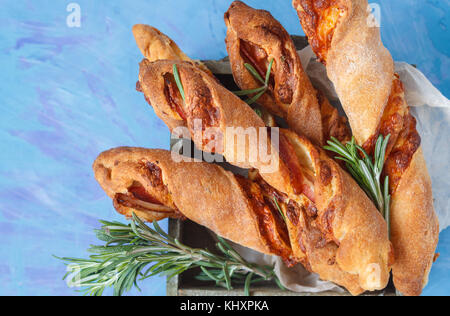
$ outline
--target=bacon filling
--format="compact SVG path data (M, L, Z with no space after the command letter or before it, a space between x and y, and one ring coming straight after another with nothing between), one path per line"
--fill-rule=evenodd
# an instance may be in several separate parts
M183 108L183 100L180 92L175 81L174 75L171 73L167 73L163 75L165 84L164 88L164 92L166 99L172 110L178 114L182 120L186 120L186 115Z
M332 137L337 138L340 142L345 143L351 140L351 132L347 124L347 120L344 116L340 116L336 108L333 107L323 93L318 91L317 94L317 98L320 106L322 118L322 122L324 133L324 139L328 140ZM332 155L333 158L336 155Z
M197 127L195 124L198 119L202 122L201 126L203 132L209 129L220 127L220 112L214 104L212 94L206 83L196 84L194 88L189 91L185 88L185 92L186 104L183 100L173 74L171 73L167 73L163 75L165 84L164 91L168 103L171 107L188 125L191 131L195 131ZM216 131L212 130L213 133L207 134L201 133L204 137L200 140L203 144L203 148L208 148L208 152L215 152L217 147L221 149L221 136ZM202 80L200 76L198 80ZM210 146L210 141L213 144Z
M179 217L179 212L171 201L170 195L162 179L162 171L158 166L150 162L142 162L141 167L146 180L149 185L147 190L140 182L134 181L131 186L127 189L128 193L117 193L114 198L114 206L120 213L127 212L122 208L131 208L142 211L146 211L166 214L172 217Z
M390 190L390 194L394 194L397 188L403 174L408 168L415 153L420 148L421 140L416 128L416 120L409 112L405 119L404 128L398 138L397 142L393 148L385 164L384 175L389 176Z
M421 140L416 128L416 119L410 114L408 106L405 100L404 87L400 79L398 74L396 74L393 82L392 89L386 108L380 123L378 131L363 145L368 154L373 155L374 149L379 135L387 136L391 134L386 153L386 159L383 174L389 177L390 191L391 194L395 193L396 189L403 174L409 166L413 156L420 146Z
M289 236L286 224L280 213L274 206L262 193L262 189L258 184L240 176L236 176L236 178L251 203L253 209L256 213L258 222L258 226L261 234L266 241L271 251L275 254L281 257L288 263L292 261L292 251L290 245Z
M306 199L301 199L297 202L292 200L285 194L278 191L265 182L259 174L255 171L250 173L252 179L261 189L264 196L265 203L270 205L275 209L279 208L278 212L282 212L289 223L286 223L288 228L293 255L293 262L301 262L305 267L311 271L310 263L311 255L314 256L315 252L329 244L335 244L334 241L329 239L319 228L319 222L318 211L314 203ZM313 229L318 238L311 238L310 234ZM296 249L300 249L301 253L297 253Z
M143 211L149 211L159 213L175 214L176 210L173 209L160 204L151 203L136 197L118 193L115 197L114 202L122 206L132 208Z
M295 194L303 194L308 197L311 201L315 201L314 186L314 176L312 172L301 164L293 146L286 136L280 132L279 144L279 148L280 158L287 166L290 173L291 182Z
M312 48L322 63L326 64L327 55L330 48L336 27L342 14L345 9L340 6L336 0L327 1L319 0L295 0L294 5L297 9L299 17L306 35L307 35Z
M368 140L364 143L363 147L369 155L373 155L374 149L379 135L385 136L390 135L390 137L386 152L386 158L388 157L404 127L405 118L409 113L407 104L406 104L403 85L397 73L395 76L391 93L377 132Z

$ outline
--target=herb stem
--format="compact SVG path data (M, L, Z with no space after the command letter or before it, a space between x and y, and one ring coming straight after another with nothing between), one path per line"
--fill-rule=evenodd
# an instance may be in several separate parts
M115 222L100 221L103 225L102 229L96 231L97 238L105 242L105 246L92 246L88 251L93 253L89 259L65 258L58 258L66 262L68 266L65 278L70 286L77 286L85 295L102 295L106 288L113 287L115 295L122 295L134 286L139 289L136 282L156 275L165 276L171 278L189 269L200 267L201 271L197 278L204 281L215 281L217 285L230 289L235 284L242 284L246 293L248 292L247 286L263 280L273 280L278 281L272 267L253 264L246 261L222 238L218 236L217 250L222 254L218 255L203 249L195 249L183 244L178 240L165 233L155 221L152 228L148 226L134 214L131 223L127 225Z
M179 73L178 69L176 64L173 64L173 72L174 78L180 93L184 102L186 101L185 98L185 94L184 90Z
M249 63L245 63L244 66L254 78L258 81L264 85L256 89L237 91L232 92L238 96L248 96L252 95L254 96L246 100L246 103L250 105L254 104L260 97L266 93L269 88L270 78L271 72L273 67L274 59L272 58L269 64L267 71L265 75L265 79L263 79L256 69Z
M385 177L383 189L381 183L381 176L385 161L386 149L391 135L384 137L380 135L376 143L375 150L373 159L361 146L356 144L356 140L352 136L352 140L345 145L341 143L337 139L333 137L327 142L329 146L324 146L324 149L338 154L336 159L344 161L348 170L360 186L374 203L387 222L389 230L390 222L390 206L389 183L389 178Z

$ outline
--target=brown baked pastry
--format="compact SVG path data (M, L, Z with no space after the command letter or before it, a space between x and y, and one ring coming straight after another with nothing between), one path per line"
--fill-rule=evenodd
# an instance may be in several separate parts
M183 120L183 124L187 126L189 135L200 149L208 153L222 154L228 162L245 169L252 168L258 169L269 184L288 193L302 192L302 180L296 171L299 167L295 165L288 166L289 160L280 158L269 136L265 135L265 123L248 105L221 85L213 78L189 63L184 62L164 61L150 62L144 59L140 65L139 83L146 98L156 111L165 115L159 117L164 120L167 116L170 120ZM173 64L177 67L183 86L185 97L184 101L176 85L173 73ZM235 141L234 135L248 132L247 142ZM267 146L267 157L262 160L260 146ZM213 131L213 135L202 134L198 140L200 132ZM275 166L276 172L272 172Z
M353 180L330 158L307 139L289 131L281 129L279 134L278 149L269 144L269 148L273 148L272 154L279 163L279 168L269 174L261 173L262 178L272 190L276 190L285 205L296 204L299 210L310 210L302 224L299 211L289 213L287 208L283 211L288 219L287 225L294 257L315 272L328 277L335 276L334 281L359 294L355 289L368 290L382 289L387 284L391 261L391 246L388 240L386 223L365 194ZM243 163L235 160L226 146L209 146L208 140L195 138L193 121L197 120L205 127L216 127L217 134L213 139L224 139L227 127L258 128L264 127L262 120L242 101L195 67L186 63L175 63L179 72L186 100L175 106L170 104L175 99L182 100L181 96L167 96L165 76L173 75L173 61L160 61L152 63L145 61L141 63L140 82L147 99L155 106L162 108L174 108L179 107L193 140L199 149L224 154L228 161L240 167L260 169L265 166L259 162ZM299 236L311 228L302 226L313 221L321 233L321 244L306 247ZM334 258L336 265L331 264L327 269L317 261L307 261L309 255L316 259L315 251L326 245L335 252L327 254L330 258ZM247 144L239 146L233 145L234 153L239 151L247 153L251 151ZM358 281L356 285L350 282L356 273ZM312 242L317 239L307 239ZM353 275L350 279L348 273ZM307 247L310 253L306 252Z
M340 285L342 281L350 291L355 284L350 282L356 274L358 278L358 286L365 290L383 289L387 284L393 259L392 247L389 241L387 233L387 226L383 218L369 199L352 178L332 159L306 139L290 131L282 130L283 136L287 138L292 145L301 164L308 167L314 184L314 200L308 201L302 196L296 199L305 211L300 218L303 239L317 242L307 252L312 271L316 272L324 279L333 281ZM328 267L319 258L325 255L329 256ZM339 269L331 267L334 259ZM310 212L312 204L318 213ZM331 255L330 249L334 249L334 256ZM318 229L321 233L321 237L317 237ZM309 245L303 245L306 249ZM325 249L320 249L322 245Z
M391 237L396 255L393 272L395 287L405 295L420 295L428 280L428 275L435 257L435 252L438 241L439 225L434 209L430 179L420 146L421 140L416 128L416 121L410 113L405 100L403 85L394 71L393 59L382 43L379 29L371 24L367 0L294 0L293 4L298 13L304 30L315 53L326 66L328 74L335 87L349 119L352 130L358 142L369 152L373 152L376 140L380 134L384 136L391 135L386 157L385 175L389 176L392 197L391 210Z
M133 26L133 33L137 44L142 53L148 61L167 60L179 60L194 63L202 70L212 75L211 71L200 61L189 58L178 46L174 41L154 27L143 24L137 24Z
M278 154L271 139L265 140L260 132L267 124L245 103L214 80L191 64L185 62L159 61L152 63L147 60L143 60L140 65L139 83L146 99L153 107L158 115L170 128L173 121L179 121L178 125L187 126L189 135L200 149L206 152L223 155L227 161L241 168L255 168L259 170L264 178L269 184L290 195L302 193L304 180L299 171L299 167L289 159L289 155L282 153ZM325 109L324 122L330 129L330 133L342 139L348 138L347 129L335 111L325 99L321 106ZM250 130L248 139L251 139L251 130L255 131L253 144L249 141L241 144L233 139L227 142L226 138L234 132L245 133ZM184 101L174 79L173 69L175 63L182 81L186 101ZM197 139L196 121L200 126L202 131L209 130L214 131L214 135L203 135L203 139ZM268 156L261 160L261 151L259 147L265 145L268 149ZM264 172L273 169L274 164L279 166L276 172ZM245 153L244 159L237 153Z
M327 65L327 74L335 85L339 98L348 117L354 137L361 144L371 136L378 125L387 102L394 73L394 65L390 54L382 44L378 28L370 27L367 10L368 4L366 0L294 0L293 4L299 15L303 28L314 51L321 61Z
M329 100L326 97L322 92L318 91L317 93L317 97L320 107L322 122L322 130L323 138L325 141L329 140L333 137L337 139L342 143L346 143L351 141L352 136L347 120L344 116L340 116L338 110L330 104Z
M271 59L274 59L268 91L257 102L273 113L286 119L292 129L301 134L306 136L315 143L319 145L324 144L320 109L315 90L303 69L294 44L288 33L277 20L276 21L268 11L254 9L239 1L234 1L225 15L225 22L227 26L227 32L226 43L234 78L239 87L243 90L259 88L262 84L244 67L245 62L251 64L264 79Z
M214 77L210 70L200 61L191 59L182 51L179 48L174 41L154 27L142 24L138 24L133 27L133 32L137 45L146 59L150 61L165 60L173 60L190 62L198 66L202 70ZM275 118L264 108L260 108L261 117L267 127L275 127L276 125ZM164 120L171 129L183 126L183 121L178 119L172 119L168 116L160 112L156 114L160 117L164 117ZM138 81L137 86L137 91L143 92Z
M151 61L164 60L170 60L187 61L193 63L206 72L214 76L205 65L199 61L190 59L185 53L181 51L174 41L154 27L142 24L138 24L133 27L133 31L137 45L147 60ZM330 105L327 99L318 92L319 103L322 115L322 121L325 139L329 139L331 135L342 141L350 140L351 134L345 118L339 116L336 109ZM168 115L162 113L155 108L159 117L162 117L171 130L178 127L183 126L183 121L176 117L172 118ZM263 107L259 109L262 118L266 126L271 127L277 127L274 116L265 108ZM136 88L142 92L139 81ZM175 88L175 84L173 81L170 87ZM297 124L303 124L298 119Z
M304 196L295 200L271 187L258 175L252 176L250 180L230 173L218 166L199 162L176 162L171 153L166 151L123 147L104 152L98 157L93 166L96 178L104 190L113 199L116 210L129 217L134 212L144 220L151 221L169 217L186 217L209 228L218 234L233 241L263 253L281 256L289 266L300 261L311 271L318 273L324 279L333 281L347 288L355 296L365 291L383 288L389 277L390 244L387 238L387 228L380 214L375 210L362 191L339 168L335 162L316 149L305 139L287 131L283 134L292 142L296 142L297 157L305 159L309 153L313 159L302 162L312 164L308 167L322 174L315 181L314 187L316 191L329 192L326 198L319 194L317 206L327 205L325 213ZM326 222L326 233L322 224Z
M259 186L245 178L236 176L216 165L199 162L175 162L171 156L177 154L162 150L122 147L103 152L95 161L93 167L96 178L109 197L113 199L116 210L129 218L133 212L143 220L152 221L170 217L185 217L209 228L221 236L240 244L266 254L278 255L287 261L292 260L292 253L285 224L278 211L270 205L266 205Z
M213 76L209 69L200 61L189 58L178 46L174 41L154 27L143 24L135 24L132 29L137 45L144 56L148 61L167 60L174 60L190 62L197 65L200 69ZM156 115L164 120L171 130L184 125L184 121L176 117L173 119L173 115L161 112L158 108L154 108ZM138 81L136 85L136 89L141 92L143 91Z

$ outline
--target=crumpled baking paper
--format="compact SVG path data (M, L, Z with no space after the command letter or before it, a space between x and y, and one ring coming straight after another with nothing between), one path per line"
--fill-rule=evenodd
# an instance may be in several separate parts
M416 117L418 124L417 128L422 138L422 145L433 184L434 206L439 218L441 231L450 226L450 201L449 197L450 179L447 173L450 162L450 151L447 146L450 135L450 101L441 94L419 70L406 63L398 62L396 66L396 71L400 76L405 86L407 104L412 107L412 114ZM343 289L331 282L319 280L318 275L309 272L299 264L292 268L287 268L279 257L266 255L254 251L236 244L232 245L247 261L267 265L274 265L276 274L285 287L293 292L316 293L328 291L342 293ZM330 100L339 110L343 114L333 85L327 76L325 67L321 63L317 62L314 54L309 46L299 52L303 66L315 86L324 92ZM222 63L221 73L227 73L229 68L228 64Z

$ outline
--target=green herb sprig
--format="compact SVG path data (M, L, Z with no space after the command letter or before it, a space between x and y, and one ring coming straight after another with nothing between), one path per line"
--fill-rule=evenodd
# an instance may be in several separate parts
M234 91L233 93L238 96L246 96L250 95L255 94L254 96L246 100L246 103L250 105L254 104L269 88L270 76L274 61L274 59L272 59L269 64L268 69L266 73L265 79L263 79L252 65L245 63L244 65L247 69L257 80L263 84L263 86L257 89L238 91ZM176 84L184 102L186 102L185 96L185 92L182 84L178 69L176 64L173 64L173 73ZM263 116L260 110L256 113L260 116Z
M339 155L336 159L344 161L348 170L361 187L372 200L387 222L389 228L390 212L389 178L385 176L383 190L381 184L381 176L384 165L386 150L390 138L390 134L385 138L380 135L377 141L373 158L360 146L356 144L354 136L351 141L344 146L340 141L333 137L324 148Z
M224 239L218 237L217 249L221 252L218 255L203 249L194 249L183 244L178 240L165 233L155 221L152 229L133 214L133 219L129 225L116 222L100 221L103 225L102 229L96 231L97 238L106 244L102 246L93 246L87 251L94 253L89 259L67 258L58 258L66 262L68 266L68 271L63 279L67 280L69 285L79 287L81 292L87 295L101 296L106 288L113 287L115 295L119 296L135 287L139 289L137 282L156 275L172 278L189 269L200 268L202 272L197 278L204 281L215 281L217 285L228 289L232 289L233 284L243 284L245 294L250 295L250 286L257 282L273 280L282 287L272 267L259 265L246 262Z
M184 90L179 73L178 69L176 64L173 64L173 73L176 84L184 102L186 101L185 98L185 94Z
M287 222L287 220L284 214L279 205L278 200L275 196L273 199L279 212L283 219L286 224Z
M250 106L251 105L257 101L269 88L269 86L270 76L274 61L273 57L269 64L268 69L266 73L265 79L263 79L257 71L251 64L245 63L244 65L248 71L252 74L254 78L263 84L264 85L259 88L248 90L238 91L232 92L238 96L246 96L250 95L255 94L254 96L246 100L246 104L247 102Z

